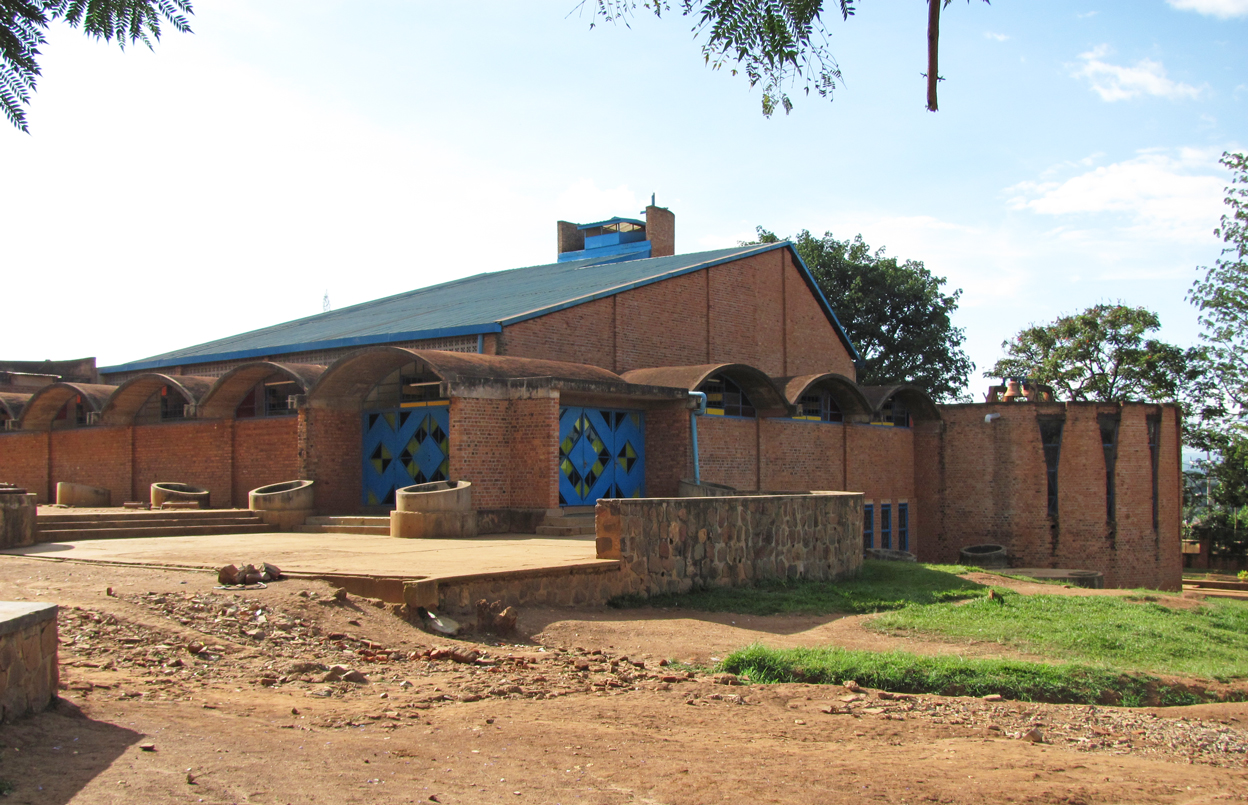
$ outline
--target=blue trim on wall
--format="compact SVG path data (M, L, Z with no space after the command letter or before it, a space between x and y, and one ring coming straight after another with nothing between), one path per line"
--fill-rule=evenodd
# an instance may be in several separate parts
M490 323L346 338L201 355L180 357L103 367L98 370L102 375L175 366L184 366L218 361L256 358L316 350L392 343L396 341L419 340L466 335L478 335L502 332L502 326L497 323Z
M651 242L647 240L635 240L630 242L588 247L582 250L560 253L557 258L557 263L561 263L599 258L614 257L618 258L617 262L623 259L643 259L651 257Z

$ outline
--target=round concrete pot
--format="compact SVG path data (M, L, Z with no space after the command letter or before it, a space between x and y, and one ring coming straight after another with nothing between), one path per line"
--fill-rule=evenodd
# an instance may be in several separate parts
M197 503L200 509L208 509L210 504L210 490L188 484L167 482L158 482L151 484L151 504L153 508L159 508L166 503L182 503L193 502Z
M962 563L988 569L997 569L1009 567L1007 548L998 544L981 544L963 547L960 551L960 559Z
M56 504L72 507L89 507L94 508L111 506L111 490L82 484L63 482L58 482L56 486Z
M404 512L462 511L472 511L472 483L464 481L438 481L400 488L396 492L396 510Z
M249 509L259 511L283 511L312 509L314 496L313 490L314 480L297 480L263 486L249 492Z
M450 482L440 481L406 487L396 490L396 510L390 513L390 532L392 537L407 538L450 538L473 537L477 535L477 515L472 506L472 483L464 481Z
M916 556L912 552L891 549L879 548L869 548L864 550L864 556L868 559L888 561L917 562Z
M262 521L280 531L292 531L306 523L307 518L315 514L313 480L297 480L268 485L252 490L249 494L249 507Z

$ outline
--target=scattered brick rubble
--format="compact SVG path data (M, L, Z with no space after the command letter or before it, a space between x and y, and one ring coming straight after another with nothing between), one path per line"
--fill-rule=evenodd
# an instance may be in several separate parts
M339 607L353 600L383 608L384 603L305 591L284 600L301 611L288 611L265 600L263 591L215 590L198 593L117 594L113 600L132 604L164 621L163 628L81 608L66 609L61 617L62 665L70 670L62 686L85 694L156 701L189 699L211 683L279 688L311 697L379 701L381 706L366 716L326 716L298 729L374 726L388 730L428 709L490 698L552 698L571 695L625 695L638 690L673 694L698 707L755 705L800 690L802 697L788 706L802 711L797 723L815 728L826 719L926 720L974 736L1024 740L1093 752L1151 754L1202 765L1243 766L1248 755L1248 733L1216 721L1161 718L1147 711L1071 705L1038 705L1007 701L887 693L857 686L751 685L731 674L713 674L598 649L507 645L451 641L412 629L404 646L382 645L354 633L322 630L316 616L322 607ZM108 671L127 671L131 682L114 683ZM504 611L487 605L491 619ZM420 643L430 639L444 641L434 646ZM382 695L374 683L388 683Z

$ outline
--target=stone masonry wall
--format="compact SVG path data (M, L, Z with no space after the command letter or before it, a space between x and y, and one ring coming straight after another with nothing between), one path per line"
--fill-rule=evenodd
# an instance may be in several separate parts
M831 580L855 574L862 567L862 495L851 492L802 495L656 499L615 499L598 501L597 518L600 559L618 556L628 592L648 595L719 586L735 586L766 578Z
M13 602L0 602L0 707L0 721L7 722L24 715L45 709L53 702L58 687L59 675L57 655L57 605Z
M37 496L32 493L0 494L0 549L29 545L34 544L37 507Z

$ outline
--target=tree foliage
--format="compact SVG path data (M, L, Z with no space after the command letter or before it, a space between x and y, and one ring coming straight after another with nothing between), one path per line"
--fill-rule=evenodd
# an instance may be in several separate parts
M1075 401L1119 401L1128 400L1177 401L1190 371L1191 352L1147 336L1161 327L1159 317L1150 310L1118 304L1098 304L1080 313L1061 317L1050 323L1029 326L1001 345L1007 354L985 373L986 377L1026 377L1051 386L1059 398Z
M1220 162L1232 173L1231 184L1226 188L1224 202L1228 208L1214 232L1226 244L1213 267L1204 268L1205 276L1194 283L1187 298L1198 308L1206 359L1205 376L1208 380L1203 397L1205 427L1227 434L1248 417L1248 154L1226 152Z
M701 41L702 56L711 69L719 69L732 62L731 73L744 72L751 88L762 83L762 113L769 118L778 107L788 113L793 106L788 87L801 85L806 96L813 90L821 97L830 97L843 75L828 46L829 33L822 18L825 0L673 0L583 0L578 7L593 6L595 19L626 22L639 6L659 17L672 12L674 6L680 16L694 19L693 32ZM927 81L927 109L937 111L937 82L944 79L938 73L939 21L941 10L953 0L928 0L928 72L923 74ZM828 0L844 21L855 13L854 0Z
M181 32L190 32L188 17L193 13L190 0L0 0L0 107L11 124L23 131L28 131L24 107L28 105L41 73L38 61L40 46L46 43L45 31L53 21L61 20L74 28L81 27L89 36L109 42L116 40L121 47L140 42L150 47L160 38L162 21Z
M969 374L976 368L962 347L965 340L963 329L953 326L951 315L957 310L961 289L944 294L945 279L931 275L922 262L886 256L884 247L873 252L860 235L851 240L838 240L828 231L820 239L803 229L791 242L834 309L851 342L859 351L862 361L858 373L858 382L866 386L908 382L919 385L939 400L954 400L965 394ZM758 242L769 243L781 240L775 234L758 227Z

